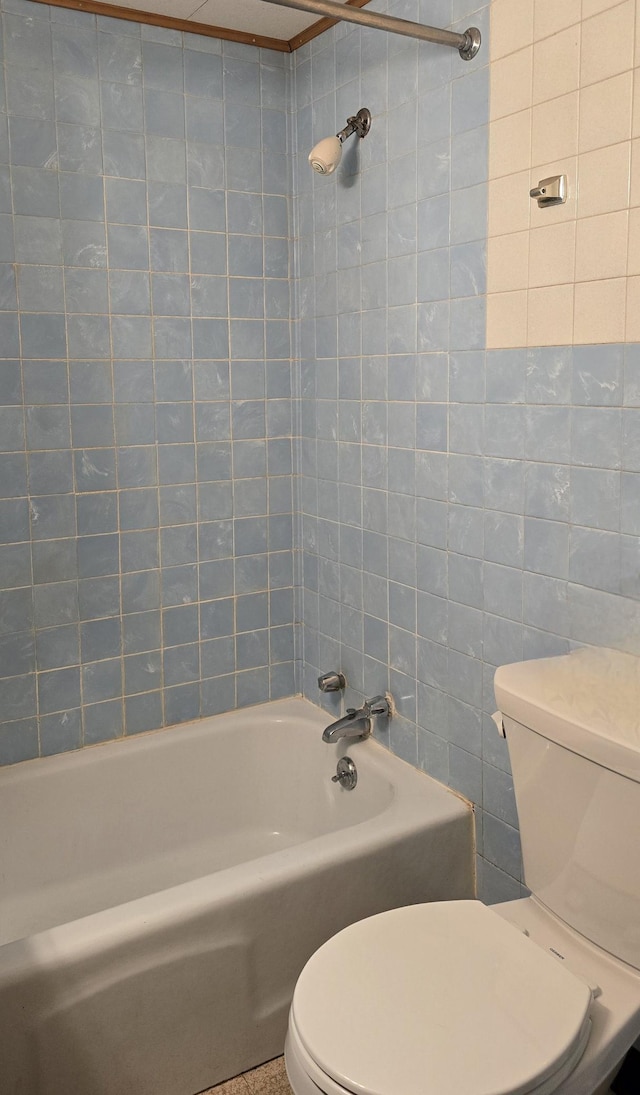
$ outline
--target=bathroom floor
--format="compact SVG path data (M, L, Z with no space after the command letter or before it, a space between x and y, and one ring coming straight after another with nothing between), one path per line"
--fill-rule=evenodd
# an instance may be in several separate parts
M285 1070L284 1057L281 1056L263 1065L201 1093L201 1095L292 1095Z
M284 1062L284 1057L282 1056L228 1081L204 1091L199 1095L292 1095L292 1090L288 1082ZM625 1095L640 1092L640 1087L618 1087L619 1077L609 1095ZM640 1055L636 1055L640 1060ZM636 1061L632 1062L637 1065Z

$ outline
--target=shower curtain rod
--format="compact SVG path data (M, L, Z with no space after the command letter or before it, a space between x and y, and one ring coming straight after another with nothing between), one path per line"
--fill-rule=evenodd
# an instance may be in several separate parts
M457 48L462 59L469 60L477 55L481 42L481 34L477 28L471 27L461 34L428 26L411 21L368 10L364 10L332 0L263 0L265 2L309 12L334 19L355 23L433 43Z

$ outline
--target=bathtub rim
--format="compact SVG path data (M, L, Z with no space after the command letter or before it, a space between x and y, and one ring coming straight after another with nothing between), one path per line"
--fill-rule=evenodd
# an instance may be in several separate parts
M375 737L355 744L366 765L386 777L394 788L389 802L374 816L247 861L111 906L0 944L0 982L12 967L24 969L25 956L31 965L36 954L38 970L86 959L96 952L163 929L186 915L191 919L205 914L213 901L232 904L240 887L243 893L259 893L329 867L337 858L350 862L365 854L382 850L391 840L400 840L466 816L472 825L474 806L460 794L394 754ZM99 744L114 751L126 743L139 752L149 747L149 741L167 731L197 734L207 733L207 724L222 718L237 722L261 709L283 714L272 721L278 725L301 715L320 729L326 724L326 712L298 695L143 733L134 737ZM0 770L0 793L5 772L28 777L39 775L45 765L54 772L58 766L94 763L98 755L91 747L77 751L39 758ZM329 746L337 760L353 743L340 742ZM256 871L256 863L264 863L264 870ZM383 770L391 764L392 776ZM338 793L349 794L340 787Z

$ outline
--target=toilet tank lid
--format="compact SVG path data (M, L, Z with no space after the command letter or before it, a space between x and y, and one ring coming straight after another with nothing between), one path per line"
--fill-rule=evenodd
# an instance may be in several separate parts
M566 655L504 665L497 669L494 682L496 700L502 713L543 736L602 766L640 782L640 657L610 649L584 648Z

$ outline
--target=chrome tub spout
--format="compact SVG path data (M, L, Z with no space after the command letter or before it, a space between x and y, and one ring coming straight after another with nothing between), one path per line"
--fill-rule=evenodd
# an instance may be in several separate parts
M325 742L331 744L343 739L352 740L364 740L370 735L372 727L371 718L378 716L389 716L391 712L390 699L386 696L376 696L370 700L366 700L360 709L351 708L347 709L346 714L326 727L321 738Z

